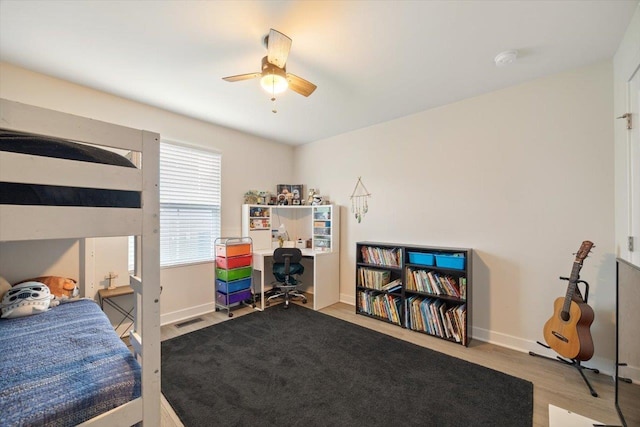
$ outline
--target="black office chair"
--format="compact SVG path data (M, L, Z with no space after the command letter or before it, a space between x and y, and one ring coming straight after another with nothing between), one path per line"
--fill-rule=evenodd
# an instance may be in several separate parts
M273 258L273 273L276 280L274 283L276 286L275 293L268 297L265 303L268 307L272 299L284 297L284 309L288 308L290 299L293 297L301 298L303 304L307 304L307 298L296 289L301 282L298 277L304 272L304 267L300 262L303 256L299 248L278 248L274 251Z

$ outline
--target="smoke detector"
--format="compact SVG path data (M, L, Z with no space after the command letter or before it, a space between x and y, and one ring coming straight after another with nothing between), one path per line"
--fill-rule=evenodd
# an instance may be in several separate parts
M494 59L496 66L503 67L508 65L516 61L518 55L518 51L514 50L508 50L510 51L505 51L498 54Z

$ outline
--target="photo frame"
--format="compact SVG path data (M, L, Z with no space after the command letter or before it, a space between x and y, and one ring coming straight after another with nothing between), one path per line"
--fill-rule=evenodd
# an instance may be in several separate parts
M295 205L299 205L304 204L304 200L303 185L299 184L297 185L291 185L292 200L292 204Z
M285 194L291 192L291 185L289 184L278 184L277 187L276 195L279 195L285 192Z
M301 205L305 204L304 201L303 185L301 184L291 185L293 184L278 184L276 193L277 201L277 205Z
M278 184L277 187L276 198L277 196L277 205L288 205L292 204L292 199L293 199L291 191L291 184Z

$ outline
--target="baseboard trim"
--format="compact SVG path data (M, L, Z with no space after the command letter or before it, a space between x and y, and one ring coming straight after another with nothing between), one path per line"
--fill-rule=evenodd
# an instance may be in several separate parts
M340 294L340 302L354 306L354 310L355 308L355 296L352 295Z
M555 359L558 354L556 352L541 345L537 341L527 340L509 335L474 327L472 330L472 338L517 351L528 353L533 352L539 355ZM600 373L605 375L614 376L615 361L608 359L599 357L595 357L583 363L583 366L598 369Z
M189 319L190 318L199 316L215 311L215 303L208 303L197 306L191 307L186 309L164 314L162 315L160 320L161 326L178 322Z
M537 354L555 359L557 355L554 351L539 345L536 341L528 340L497 332L488 330L483 328L473 327L471 335L473 340L478 340L517 351L526 353L533 352ZM605 358L595 357L584 363L584 366L597 369L604 375L608 375L613 377L614 373L615 362ZM354 306L355 311L355 297L342 294L340 302Z

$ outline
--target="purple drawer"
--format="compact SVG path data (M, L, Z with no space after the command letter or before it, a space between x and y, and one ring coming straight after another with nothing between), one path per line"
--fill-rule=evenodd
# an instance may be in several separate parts
M251 299L251 291L252 290L248 289L243 291L227 294L221 292L217 292L217 303L225 306L236 303L241 302L248 299Z

